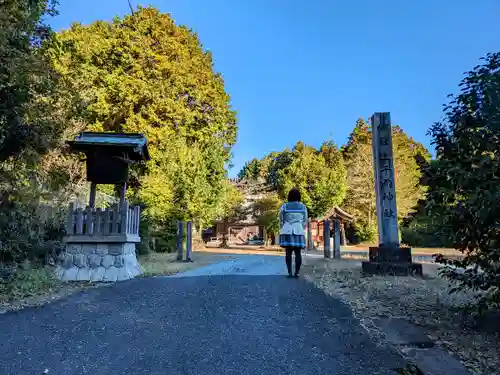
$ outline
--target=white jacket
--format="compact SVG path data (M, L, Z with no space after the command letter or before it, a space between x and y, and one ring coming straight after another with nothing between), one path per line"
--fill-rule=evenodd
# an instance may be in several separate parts
M305 235L305 230L308 220L307 207L306 209L305 205L299 202L289 202L282 205L280 209L280 235Z

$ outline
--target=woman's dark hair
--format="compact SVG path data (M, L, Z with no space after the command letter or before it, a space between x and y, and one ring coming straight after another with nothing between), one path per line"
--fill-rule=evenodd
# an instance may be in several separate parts
M301 200L301 195L298 189L294 188L290 190L288 194L288 202L300 202Z

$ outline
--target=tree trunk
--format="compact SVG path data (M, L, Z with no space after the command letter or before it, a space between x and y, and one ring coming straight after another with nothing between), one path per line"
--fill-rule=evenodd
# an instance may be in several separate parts
M220 248L224 248L227 249L229 248L228 237L229 226L229 222L228 218L224 218L223 223L223 236Z

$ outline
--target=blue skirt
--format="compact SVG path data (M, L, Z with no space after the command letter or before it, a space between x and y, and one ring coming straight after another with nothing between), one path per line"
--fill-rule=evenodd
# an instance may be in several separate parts
M280 246L284 248L290 247L299 248L303 249L306 248L306 243L305 236L303 235L297 235L291 234L293 235L281 235L279 236Z

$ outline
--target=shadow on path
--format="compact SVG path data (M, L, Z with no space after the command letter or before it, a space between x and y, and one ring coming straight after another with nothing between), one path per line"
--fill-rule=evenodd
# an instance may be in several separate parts
M254 257L246 260L239 259L231 266L219 264L188 272L184 277L165 277L138 279L88 291L44 306L0 315L2 356L0 374L42 374L46 368L49 375L92 374L112 375L123 374L301 374L341 374L345 375L374 374L394 374L393 368L404 366L400 357L389 349L376 346L353 317L349 308L339 301L328 296L307 282L272 274L284 262L280 256L275 259Z

